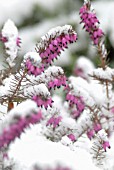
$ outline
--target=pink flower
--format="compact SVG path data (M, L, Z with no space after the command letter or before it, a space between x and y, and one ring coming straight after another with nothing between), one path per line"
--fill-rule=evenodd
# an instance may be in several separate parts
M58 88L61 86L66 86L67 85L66 82L66 77L64 76L60 76L56 78L48 83L48 87L49 89L57 87Z
M69 134L68 136L70 140L71 138L71 141L75 142L76 141L76 137L72 134Z
M99 20L97 18L95 13L91 10L90 11L90 7L88 7L88 3L86 3L82 8L81 6L80 13L81 23L84 23L84 27L87 32L89 32L90 36L90 37L96 46L97 45L98 45L100 41L104 34L102 30L98 27L99 23Z
M83 101L82 97L78 97L74 95L67 93L66 98L67 101L69 101L71 107L73 106L71 105L76 105L76 110L73 110L72 114L74 118L80 117L79 116L83 111L85 107L85 105Z
M88 130L87 133L88 138L91 140L92 137L94 136L95 132L94 130Z
M16 43L18 47L20 47L21 41L22 40L18 37L17 36Z
M47 38L48 36L48 32L44 39L41 39L41 43L40 41L38 45L37 44L38 48L37 50L40 55L40 56L45 64L47 66L52 63L53 60L57 58L60 54L63 49L63 52L65 48L68 48L68 44L75 42L77 39L77 34L73 31L74 30L70 27L68 31L67 32L66 27L64 31L64 27L60 27L60 34L56 34L56 28L53 33L54 35L55 33L55 36L51 36L49 33L49 38Z
M106 153L106 148L110 148L109 149L111 148L109 142L108 141L104 141L102 145Z
M5 146L10 144L16 137L20 137L21 134L27 126L29 126L30 123L34 124L40 121L41 119L42 121L42 114L40 110L39 112L35 114L35 113L25 117L22 117L18 118L17 122L16 123L12 123L6 130L4 127L3 133L0 134L0 148L4 147Z
M75 110L71 112L72 117L75 119L77 119L80 115L81 113L77 110Z
M56 117L52 116L48 121L46 125L46 126L53 125L54 130L57 126L58 126L62 119L62 117L60 116Z
M102 128L100 124L101 123L95 123L93 127L95 131L96 132L100 131Z
M33 100L37 103L38 107L43 107L43 105L46 110L48 106L52 107L53 100L50 98L45 99L47 98L43 99L41 96L35 95L32 97L32 101Z
M4 43L8 42L8 38L3 36L4 35L0 34L0 41L2 41Z
M36 76L40 75L44 70L44 65L43 64L39 67L34 66L34 65L31 61L30 59L27 59L25 63L26 69L27 67L28 74L32 74Z

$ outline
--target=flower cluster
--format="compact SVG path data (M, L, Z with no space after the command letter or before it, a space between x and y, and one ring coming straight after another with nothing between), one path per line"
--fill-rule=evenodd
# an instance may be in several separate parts
M32 74L36 76L41 74L44 70L44 66L41 62L41 59L38 53L34 52L27 52L29 53L25 54L24 59L24 64L27 70L27 72L29 75Z
M89 2L85 3L81 8L80 11L81 23L84 23L84 27L87 32L89 32L91 39L94 43L96 45L98 45L101 39L104 35L103 31L101 31L103 30L99 28L99 21L96 16L95 12L91 9L91 6Z
M9 117L4 118L3 123L1 125L2 129L1 127L0 138L0 148L8 146L11 142L15 140L16 137L20 137L21 133L23 132L25 128L29 126L30 124L34 124L40 122L41 119L42 121L42 115L41 111L36 111L38 110L34 102L28 100L28 101L21 103L23 104L17 105L19 106L15 109L11 111L10 112L8 116ZM30 106L27 108L24 109L26 110L21 111L19 111L19 109L27 106L28 105ZM24 114L23 112L24 111L26 112ZM22 112L22 113L21 115L21 112Z
M61 86L66 86L66 76L59 76L59 77L49 82L48 85L49 89L57 87L59 88Z
M78 97L69 93L66 95L66 100L70 102L70 107L73 107L71 106L76 105L76 107L77 109L72 111L72 115L74 118L78 118L83 111L85 107L85 105L82 98L80 97Z
M75 42L77 39L77 35L70 25L66 25L62 27L60 27L60 26L53 29L49 31L46 35L42 37L40 41L37 45L37 51L40 55L41 59L42 57L43 63L44 63L48 65L62 53L60 52L66 48L68 48L68 44Z
M41 83L41 84L33 86L26 88L25 87L24 94L24 95L29 97L33 99L32 100L36 102L38 107L40 107L44 106L44 107L46 110L48 106L52 107L53 100L51 99L50 94L50 93L45 85L46 84Z
M93 123L93 127L92 128L94 129L88 129L87 134L88 137L91 141L92 137L94 137L94 135L102 129L101 124L99 123Z
M30 124L34 124L40 122L41 119L42 121L42 116L41 112L39 112L35 114L30 113L32 114L30 116L22 117L15 117L15 119L16 123L12 123L8 128L9 129L5 128L2 133L1 135L0 133L0 148L5 147L3 146L8 146L11 142L15 140L16 137L20 137L21 133L23 132L25 128L29 126Z
M52 128L56 128L59 124L61 121L62 117L60 116L57 117L53 116L48 120L48 121L46 125L48 126L51 125L54 127Z
M46 85L48 88L50 90L54 88L55 90L56 86L58 88L61 86L67 86L67 77L66 77L62 68L57 66L51 66L45 70L42 74L34 78L29 77L27 77L31 79L29 80L33 79L31 80L33 81L35 85L42 83L46 84Z

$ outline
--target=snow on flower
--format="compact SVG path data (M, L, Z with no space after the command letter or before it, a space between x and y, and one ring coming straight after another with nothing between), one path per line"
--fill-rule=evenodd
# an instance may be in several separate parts
M36 50L40 55L40 56L45 64L46 65L47 65L51 64L53 60L57 58L61 53L61 51L65 49L66 48L68 48L68 44L75 42L77 39L77 35L74 30L73 30L71 25L66 25L64 26L59 26L50 30L45 36L41 37L41 39L39 43L38 42Z
M25 54L24 59L24 61L23 61L25 65L25 66L27 69L28 74L32 74L36 76L40 74L44 71L44 65L40 62L42 61L38 53L34 52L27 52L29 53Z
M39 108L40 106L42 107L43 105L46 109L48 106L48 104L51 108L52 106L52 102L53 102L50 96L50 91L49 93L47 86L46 88L45 84L41 83L41 84L33 86L31 86L27 88L24 89L24 95L27 97L33 98L31 99L36 102Z
M18 47L20 47L20 39L18 35L18 31L14 23L10 19L8 20L7 21L4 26L1 33L1 38L0 38L3 43L4 43L6 52L8 56L6 59L6 60L10 67L13 67L15 64L14 60L16 59L18 50Z
M9 112L9 114L4 117L3 118L0 125L1 125L0 134L0 148L1 148L10 144L16 137L20 137L20 135L24 129L25 128L31 123L33 123L33 124L40 121L42 119L42 115L40 111L38 111L38 109L35 103L36 102L30 101L32 100L28 100L20 104L14 109Z
M103 81L108 80L106 81L110 81L109 82L114 80L114 69L113 69L109 67L108 67L104 70L101 68L94 69L90 74L90 76L91 76L96 79L99 80L99 79Z

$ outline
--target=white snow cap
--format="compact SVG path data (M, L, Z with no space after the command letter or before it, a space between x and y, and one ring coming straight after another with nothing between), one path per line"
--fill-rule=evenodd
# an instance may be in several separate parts
M45 48L49 45L48 42L49 40L59 36L62 34L69 34L73 33L76 34L74 30L73 30L71 25L67 25L63 26L58 26L54 28L51 29L51 31L50 29L46 35L42 36L40 41L37 45L38 49L47 49Z
M103 129L99 131L97 135L98 137L105 141L108 141L108 137L106 136L108 136L105 130Z
M35 95L41 95L47 98L48 97L50 96L50 91L49 93L48 89L45 84L41 83L41 84L29 87L24 89L24 95L26 96L33 97Z
M70 84L72 88L73 86L73 91L72 89L71 93L77 96L81 96L86 104L89 106L94 106L92 105L97 104L98 106L103 104L105 100L105 93L103 92L103 88L101 84L98 84L100 83L94 80L95 81L91 81L91 83L88 83L87 81L80 77L75 77L71 76L69 79L71 83L72 84Z
M4 25L3 29L2 30L2 37L8 38L7 39L6 43L5 41L4 43L6 51L6 52L8 55L8 57L6 59L7 63L11 66L9 67L13 67L15 65L14 61L17 56L18 48L18 43L17 43L19 38L18 36L18 32L17 28L13 22L13 20L12 22L9 18Z
M24 61L26 61L28 59L32 60L30 61L33 62L34 64L37 63L35 64L40 64L41 62L41 58L37 52L29 52L25 54L24 57Z
M18 36L18 32L17 28L12 20L8 19L5 23L3 28L2 31L2 35L5 37L13 37L13 36L17 37Z
M114 69L113 69L109 67L108 67L104 70L101 68L94 69L91 74L91 76L95 77L93 76L97 77L96 78L105 80L106 79L110 81L113 81L114 75Z
M64 75L64 72L62 68L57 66L50 66L49 68L44 71L45 72L40 75L36 77L31 76L27 75L29 76L26 78L30 79L31 82L35 82L33 83L36 84L36 85L40 83L43 83L48 84L50 81L55 80L53 79L61 75Z
M89 78L88 75L92 70L93 72L93 70L95 67L93 63L87 58L85 56L81 56L76 60L75 67L75 68L80 69L82 69L83 73L86 78Z

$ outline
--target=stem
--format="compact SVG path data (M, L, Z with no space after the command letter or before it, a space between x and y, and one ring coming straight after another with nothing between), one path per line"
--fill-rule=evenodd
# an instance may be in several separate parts
M106 93L108 100L109 98L109 92L108 85L108 81L106 81Z
M102 48L99 42L98 47L98 52L100 56L101 63L101 67L103 68L104 71L106 68L106 57L103 56L103 53Z
M106 91L107 99L109 100L109 92L108 85L108 81L106 81ZM107 108L109 111L109 102L107 104Z
M17 85L17 86L13 94L10 98L11 99L13 99L16 93L19 89L21 85L21 83L26 74L26 69L23 73L23 74Z

